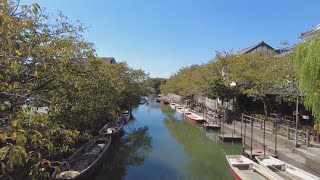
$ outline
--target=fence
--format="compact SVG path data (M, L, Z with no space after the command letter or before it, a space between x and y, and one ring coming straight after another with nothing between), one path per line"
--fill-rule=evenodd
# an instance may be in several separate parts
M271 122L264 119L259 118L243 114L242 113L241 117L242 123L250 124L250 126L252 122L253 127L261 128L259 129L263 130L264 126L264 122L265 124L265 130L271 132L269 133L275 134L275 131L277 131L277 135L284 137L288 140L294 140L296 131L297 131L298 139L300 144L302 143L303 145L310 146L310 142L313 141L314 137L316 133L312 131L308 130L297 130L294 128L290 127L290 125L284 125L278 124L275 122Z

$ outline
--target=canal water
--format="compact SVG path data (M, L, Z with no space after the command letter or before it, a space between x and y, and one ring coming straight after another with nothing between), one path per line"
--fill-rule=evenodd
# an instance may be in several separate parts
M128 180L192 180L233 179L232 175L225 157L226 154L241 154L241 144L231 143L226 143L219 141L217 132L206 132L200 127L190 124L185 120L169 106L159 104L151 101L148 105L141 105L132 112L134 118L125 127L123 136L117 140L114 140L107 161L95 177L96 180L108 179L113 180L123 179Z

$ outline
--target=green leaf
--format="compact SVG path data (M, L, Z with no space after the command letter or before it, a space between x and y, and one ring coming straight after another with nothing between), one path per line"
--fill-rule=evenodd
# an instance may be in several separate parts
M8 146L4 146L6 147L2 147L0 150L0 159L4 159L7 155L10 149Z
M1 142L5 142L6 140L5 134L0 133L0 138Z
M35 130L32 131L35 132L38 136L42 137L42 135L39 131Z
M3 175L6 174L5 168L6 166L4 162L1 162L2 173Z

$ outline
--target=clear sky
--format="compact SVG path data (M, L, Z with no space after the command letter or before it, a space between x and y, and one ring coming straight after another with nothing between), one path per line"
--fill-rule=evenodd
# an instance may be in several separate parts
M151 77L168 77L180 68L194 64L200 64L205 63L214 58L216 50L221 51L239 50L263 41L274 47L279 47L282 40L287 40L291 43L298 43L298 36L303 32L315 27L320 21L320 0L267 0L263 1L255 0L98 0L22 0L23 3L37 2L42 6L46 7L48 12L60 10L73 21L79 20L91 29L84 34L86 40L94 43L99 57L114 57L118 61L125 61L132 67L142 69L149 73Z

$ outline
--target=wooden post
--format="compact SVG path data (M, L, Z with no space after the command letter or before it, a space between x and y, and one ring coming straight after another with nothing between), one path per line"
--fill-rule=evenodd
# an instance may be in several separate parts
M245 118L244 131L244 138L243 151L243 155L245 150L245 146L246 132L246 120Z
M259 122L260 120L260 129L263 130L263 126L264 120L262 121L260 118Z
M272 122L272 134L276 133L275 132L274 126L274 122Z
M306 146L309 147L310 135L310 130L306 130Z
M234 129L233 133L235 134L235 122L236 124L235 119L233 119Z
M275 125L275 157L277 154L277 120L276 118Z
M241 138L242 136L242 130L243 120L243 116L244 114L242 112L241 117Z
M251 125L251 158L252 158L253 144L252 145L253 139L253 121L250 115Z
M266 118L265 116L263 123L263 143L264 157L265 155L265 148L266 150L265 141L265 124L267 116Z
M287 125L287 139L290 140L290 127L291 126Z

